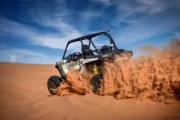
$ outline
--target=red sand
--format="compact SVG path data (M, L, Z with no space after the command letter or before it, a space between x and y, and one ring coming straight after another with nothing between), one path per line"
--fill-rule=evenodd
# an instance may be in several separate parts
M54 74L59 75L53 65L40 65L20 64L0 63L0 116L0 120L17 120L21 119L30 120L41 119L54 120L58 119L67 120L96 120L94 119L103 120L107 120L111 119L115 120L124 119L134 120L138 119L160 120L169 119L175 120L179 120L180 116L179 112L180 110L180 105L179 103L167 105L162 103L147 100L139 101L134 99L122 100L117 100L110 96L98 96L90 94L84 96L74 95L62 97L56 96L50 96L46 86L47 79Z

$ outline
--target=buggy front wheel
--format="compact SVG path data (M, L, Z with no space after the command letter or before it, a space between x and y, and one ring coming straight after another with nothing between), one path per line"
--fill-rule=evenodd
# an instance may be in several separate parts
M55 94L53 90L58 88L59 87L61 82L62 82L62 78L61 78L57 76L52 76L48 79L47 84L48 90L52 95L56 95Z

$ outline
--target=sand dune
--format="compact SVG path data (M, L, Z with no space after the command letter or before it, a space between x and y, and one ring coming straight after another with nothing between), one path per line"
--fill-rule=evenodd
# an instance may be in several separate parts
M163 103L149 101L138 101L134 99L124 100L117 100L110 96L103 96L90 95L82 96L74 95L62 97L56 96L51 96L48 91L46 87L46 83L49 76L54 75L59 75L53 65L42 65L20 64L4 63L0 63L0 120L17 120L21 119L30 120L41 119L54 120L58 119L67 120L96 120L94 119L103 120L107 120L111 119L115 120L140 119L148 119L152 120L157 119L162 120L166 119L171 120L179 119L180 117L179 110L180 112L180 105L179 103L167 105Z

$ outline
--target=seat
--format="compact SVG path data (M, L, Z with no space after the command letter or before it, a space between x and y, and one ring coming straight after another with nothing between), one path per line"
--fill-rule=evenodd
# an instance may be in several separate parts
M82 58L82 54L78 52L75 52L71 54L66 57L67 62L73 61L77 61Z
M84 58L94 58L95 56L93 52L88 46L87 44L83 45L82 46L82 51Z
M100 53L102 54L106 54L110 52L110 48L106 45L105 45L101 47Z

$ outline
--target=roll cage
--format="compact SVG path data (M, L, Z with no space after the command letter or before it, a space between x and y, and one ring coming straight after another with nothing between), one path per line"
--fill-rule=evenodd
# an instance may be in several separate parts
M109 33L107 33L111 31L109 30L106 31L98 32L86 35L83 36L75 39L73 39L69 41L68 42L65 49L62 59L64 59L67 51L67 49L69 45L70 44L74 42L80 41L81 43L82 48L83 46L83 40L89 40L88 48L89 47L90 48L91 43L95 49L95 50L92 51L94 52L98 52L98 50L92 40L92 38L100 35L104 35L108 37L110 41L110 45L111 45L115 48L113 49L117 49L116 45L113 39Z

